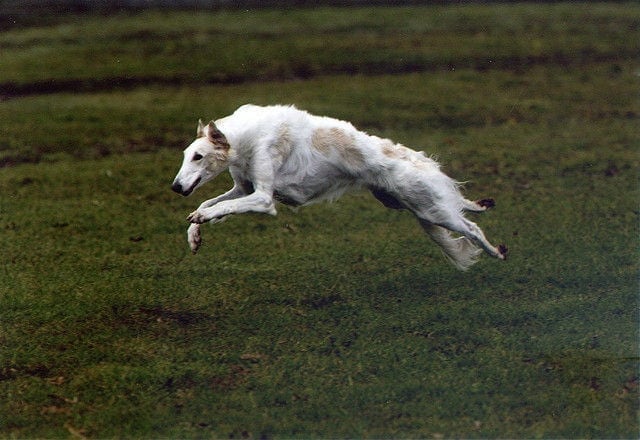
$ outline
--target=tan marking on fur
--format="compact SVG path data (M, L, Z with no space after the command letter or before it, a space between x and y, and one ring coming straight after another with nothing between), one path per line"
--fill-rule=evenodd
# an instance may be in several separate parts
M279 130L277 143L275 144L275 148L278 152L282 160L289 156L290 153L293 146L293 142L291 136L291 134L288 127L283 125Z
M216 149L213 154L213 160L210 161L206 168L214 173L218 173L221 168L228 166L229 154L229 149Z
M381 146L383 154L390 158L395 159L408 160L411 156L411 150L404 146L400 144L394 144L392 141L384 139Z
M362 152L353 144L348 144L344 148L340 150L340 154L346 163L352 166L360 166L364 164L364 156Z
M227 150L231 147L230 146L226 137L216 126L214 121L212 121L208 124L207 135L208 140L218 149Z
M312 147L314 148L326 156L330 154L332 147L334 143L332 139L330 134L330 130L326 129L318 129L313 132L311 142L312 140Z
M392 141L388 140L383 140L381 147L382 147L382 151L384 155L390 158L398 158L399 156L398 151L395 145Z
M353 136L346 133L338 128L334 127L329 129L324 128L318 129L312 134L312 146L326 156L330 154L332 149L335 149L347 165L356 166L364 164L364 157L362 153L355 144Z
M400 144L395 144L391 141L387 139L382 139L380 146L383 154L389 158L392 159L408 161L416 167L425 170L435 167L437 170L438 165L431 159L423 155L423 153L414 151Z

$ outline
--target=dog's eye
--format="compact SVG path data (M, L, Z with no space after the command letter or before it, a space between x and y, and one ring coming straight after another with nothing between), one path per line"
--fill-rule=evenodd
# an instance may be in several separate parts
M193 161L198 161L202 159L204 157L201 154L197 153L193 155Z

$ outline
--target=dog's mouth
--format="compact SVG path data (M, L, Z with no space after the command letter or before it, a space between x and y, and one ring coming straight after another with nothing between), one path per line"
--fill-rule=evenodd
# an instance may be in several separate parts
M191 185L191 187L184 189L181 184L176 182L172 186L172 190L175 192L180 194L185 197L191 194L201 181L201 177L198 177L195 182Z
M198 177L191 187L182 192L183 196L187 196L192 193L197 186L198 186L201 181L201 177Z

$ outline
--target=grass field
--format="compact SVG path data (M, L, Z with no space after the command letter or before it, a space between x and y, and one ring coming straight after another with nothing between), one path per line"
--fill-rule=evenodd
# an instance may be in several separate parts
M164 11L46 17L47 26L13 27L0 33L0 396L0 438L634 438L638 436L638 262L639 168L640 7L636 3L522 4L511 5L276 9L196 12ZM465 274L451 268L408 213L387 210L365 192L293 212L281 205L278 216L244 215L204 228L204 248L194 257L186 245L186 217L201 201L230 187L226 174L185 200L169 190L181 160L181 149L193 139L198 118L218 118L245 103L291 103L313 112L348 119L361 128L437 156L450 176L465 181L469 198L494 197L498 207L476 219L492 242L508 244L511 258L505 263L485 258Z

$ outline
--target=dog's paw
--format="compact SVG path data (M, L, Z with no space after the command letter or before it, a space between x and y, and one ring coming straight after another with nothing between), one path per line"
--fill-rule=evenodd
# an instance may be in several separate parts
M207 222L208 220L204 214L199 210L197 210L193 212L187 217L187 219L190 223L197 224L201 224Z
M489 209L495 207L495 203L494 199L490 198L486 198L476 201L476 202L479 206L485 209Z
M500 253L499 258L503 260L506 260L507 258L508 249L506 245L502 244L501 243L498 247L499 255Z
M189 245L192 253L195 254L198 250L201 245L202 241L200 230L200 224L192 223L189 227L187 232L188 240Z

